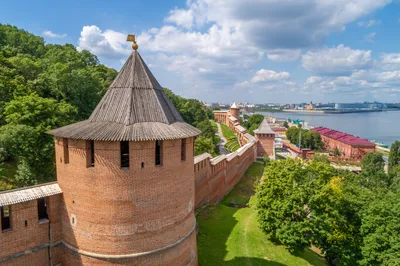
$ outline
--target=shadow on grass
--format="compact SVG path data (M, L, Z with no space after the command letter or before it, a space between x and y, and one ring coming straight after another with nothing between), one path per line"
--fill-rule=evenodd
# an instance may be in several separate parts
M254 186L254 182L262 177L263 169L263 165L254 163L246 172L245 175L237 185L225 198L221 203L215 206L209 206L201 211L197 216L200 228L197 238L198 244L199 266L218 265L269 265L273 266L294 265L310 265L326 265L321 257L315 253L309 250L292 255L285 250L283 246L275 245L270 241L258 230L253 228L259 225L255 222L256 216L254 209L250 208L241 209L230 206L232 201L238 204L242 204L253 205Z

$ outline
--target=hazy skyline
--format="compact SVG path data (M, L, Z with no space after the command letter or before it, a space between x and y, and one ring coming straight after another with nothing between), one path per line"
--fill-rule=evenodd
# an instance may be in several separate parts
M127 33L136 33L141 54L162 86L168 87L181 96L192 97L209 102L230 102L234 101L258 103L269 102L360 102L367 101L400 102L400 60L399 29L400 7L399 2L387 0L335 0L315 1L299 0L295 1L271 0L224 1L220 0L182 1L115 1L106 3L97 1L71 1L65 2L41 1L33 5L29 1L5 2L0 12L0 23L12 24L41 36L49 43L72 43L80 49L86 49L97 55L101 62L118 70L131 51L130 44L125 42Z

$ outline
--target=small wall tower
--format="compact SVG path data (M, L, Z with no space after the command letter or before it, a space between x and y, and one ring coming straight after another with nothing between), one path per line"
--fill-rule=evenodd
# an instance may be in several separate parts
M230 114L240 121L240 108L235 104L237 103L233 103L230 108Z
M194 208L194 137L200 133L198 129L186 124L146 65L138 52L134 36L130 35L127 41L133 41L133 51L89 119L51 131L55 138L58 185L62 189L65 208L62 219L62 237L64 245L63 265L197 265L197 255Z

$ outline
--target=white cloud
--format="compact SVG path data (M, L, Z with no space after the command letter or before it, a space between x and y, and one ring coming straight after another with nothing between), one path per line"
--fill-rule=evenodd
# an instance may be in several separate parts
M377 25L378 25L382 22L379 20L371 20L367 21L361 21L357 23L360 27L364 27L367 28Z
M303 65L315 75L348 75L357 70L368 69L373 62L370 57L370 51L356 50L342 46L332 49L341 50L336 52L328 49L320 49L329 33L344 30L346 25L358 20L391 2L391 0L327 0L323 1L307 0L229 0L187 0L187 8L172 9L164 20L166 24L157 28L145 30L137 36L139 51L145 53L147 64L172 72L185 81L186 88L206 88L211 94L230 89L244 80L253 85L261 85L251 82L255 67L266 55L270 61L279 62L295 61L302 58ZM125 41L126 34L110 30L102 30L95 26L86 26L82 28L78 50L87 49L102 58L121 60L132 50ZM278 82L283 90L286 86L298 86L291 81L284 79ZM306 49L312 51L301 57L301 53ZM264 77L264 83L272 77ZM256 91L252 89L253 95L257 95ZM322 55L327 50L328 55ZM274 73L289 73L284 71Z
M381 63L386 64L400 64L400 53L383 53L381 56Z
M43 36L49 37L52 38L64 38L68 35L66 34L58 34L51 32L53 31L48 30L43 32Z
M84 26L81 33L78 43L77 50L87 50L99 56L110 58L120 59L127 56L132 50L129 46L131 44L126 42L126 34L125 34L111 30L107 30L103 32L96 26L92 25L93 26Z
M166 18L165 19L166 22L169 22L174 23L179 26L190 29L193 25L193 17L192 10L176 9L175 10L171 10L169 13L169 16Z
M256 73L251 80L251 82L255 83L262 82L266 82L283 80L288 79L290 76L291 75L287 72L277 72L272 70L268 70L262 69L256 72Z
M320 75L347 76L352 74L351 73L357 70L370 68L373 64L371 57L371 50L354 50L341 44L337 47L328 49L328 48L310 51L302 56L302 61L305 68L313 73Z
M374 43L375 42L374 38L375 39L376 34L377 33L373 32L371 33L370 33L364 36L365 40L368 42Z

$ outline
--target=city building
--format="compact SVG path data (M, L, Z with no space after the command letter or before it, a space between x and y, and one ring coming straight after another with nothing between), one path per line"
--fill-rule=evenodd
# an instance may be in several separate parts
M272 129L278 136L282 138L286 138L286 134L287 128L283 127L272 127Z
M310 130L312 130L319 133L325 148L332 152L337 149L342 157L354 159L358 160L362 158L367 152L375 152L375 144L365 139L360 138L349 134L338 131L323 127L316 127Z

